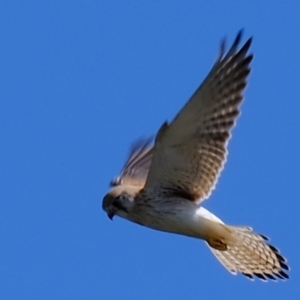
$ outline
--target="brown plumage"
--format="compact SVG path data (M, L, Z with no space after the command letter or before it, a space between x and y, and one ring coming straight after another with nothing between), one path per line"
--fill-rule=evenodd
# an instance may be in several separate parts
M144 226L163 231L185 235L205 240L219 261L233 274L240 272L249 278L257 277L263 280L286 279L289 268L285 259L280 255L278 250L267 243L267 238L254 232L249 227L241 226L230 226L225 224L217 217L198 204L209 197L225 164L227 155L227 145L237 118L250 71L250 64L253 57L248 51L251 45L251 39L247 40L243 47L238 47L243 33L239 32L228 52L225 55L225 41L222 42L217 60L206 78L194 94L170 124L166 122L162 125L156 136L154 146L148 140L140 141L133 146L128 159L120 175L111 182L112 188L103 200L102 206L111 219L116 215Z

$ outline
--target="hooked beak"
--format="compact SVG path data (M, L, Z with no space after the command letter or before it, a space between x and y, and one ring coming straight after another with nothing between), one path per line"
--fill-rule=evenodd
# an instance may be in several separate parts
M115 214L116 213L111 212L108 212L107 215L110 220L113 220L113 218Z

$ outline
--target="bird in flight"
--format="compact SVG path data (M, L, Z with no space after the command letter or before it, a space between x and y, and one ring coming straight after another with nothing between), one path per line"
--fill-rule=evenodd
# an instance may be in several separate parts
M183 235L204 240L212 252L224 267L233 274L241 273L251 279L257 277L264 281L282 279L287 279L289 267L285 258L280 254L278 249L268 243L268 238L263 235L254 232L251 227L227 225L216 216L201 206L202 202L209 197L216 184L227 158L227 146L231 135L231 131L240 112L240 105L244 97L243 93L246 86L253 55L248 53L252 41L251 37L241 46L242 30L237 35L230 49L226 53L225 40L221 42L219 54L211 70L204 81L177 115L172 122L163 124L156 135L153 146L149 140L139 140L132 148L128 159L119 176L110 183L112 187L103 199L102 207L111 220L116 215L138 224L161 231Z

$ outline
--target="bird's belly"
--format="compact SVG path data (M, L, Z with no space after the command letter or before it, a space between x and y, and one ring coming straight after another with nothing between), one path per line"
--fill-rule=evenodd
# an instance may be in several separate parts
M186 209L185 212L174 210L170 212L170 210L166 211L159 209L161 210L151 210L141 211L137 214L130 220L132 221L146 227L157 230L172 233L184 235L194 237L200 238L204 238L204 235L202 233L201 222L199 222L199 217L195 214L195 210L189 213Z

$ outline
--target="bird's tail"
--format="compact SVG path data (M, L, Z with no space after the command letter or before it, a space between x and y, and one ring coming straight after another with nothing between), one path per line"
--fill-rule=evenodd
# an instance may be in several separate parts
M230 231L234 238L228 243L225 240L222 247L208 243L209 248L225 268L233 274L237 274L239 272L251 279L252 279L256 276L264 281L271 279L276 281L278 278L283 280L289 278L285 271L289 269L286 259L280 254L278 249L272 246L267 243L268 239L264 236L256 233L252 231L252 228L239 226L229 226L224 224L223 226Z

